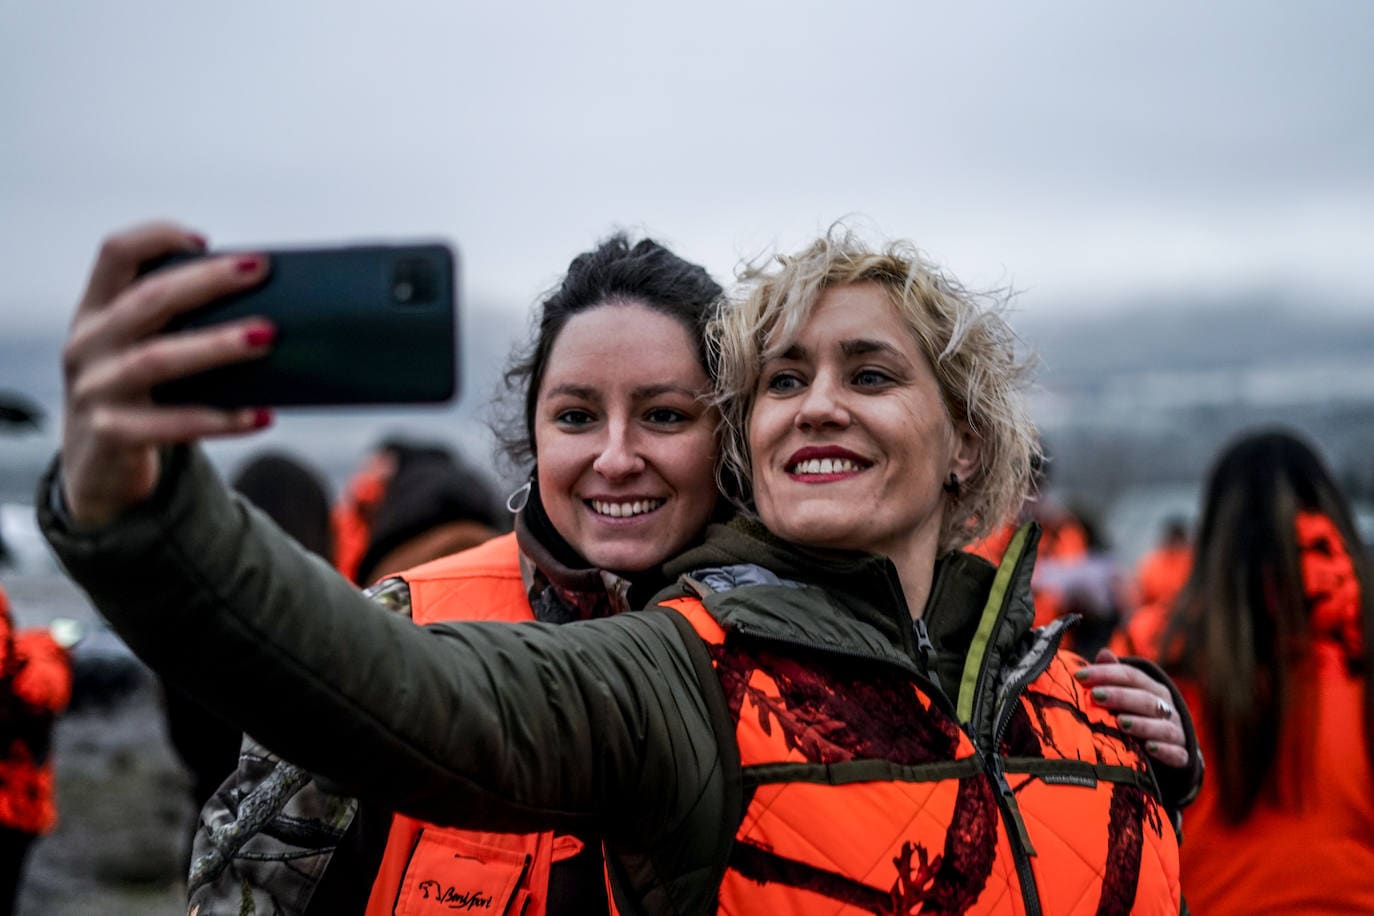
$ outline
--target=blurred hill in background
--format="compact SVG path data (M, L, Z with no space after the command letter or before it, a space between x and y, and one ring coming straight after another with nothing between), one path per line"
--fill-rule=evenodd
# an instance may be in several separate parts
M1102 315L1014 315L1012 321L1043 362L1033 410L1055 461L1054 482L1104 507L1124 488L1145 484L1197 482L1220 447L1241 430L1264 424L1284 424L1302 431L1317 442L1353 498L1374 499L1374 308L1302 305L1275 295L1259 295L1188 304L1137 303Z
M1240 430L1263 424L1284 424L1302 431L1317 442L1354 498L1374 502L1374 308L1345 303L1300 303L1276 294L1256 294L1223 299L1105 304L1098 308L1013 310L1011 322L1041 361L1032 408L1053 458L1052 486L1061 498L1104 519L1126 559L1145 549L1162 511L1191 513L1197 485L1218 448ZM450 408L286 412L265 436L211 445L211 456L230 468L251 451L267 446L291 448L316 461L339 485L377 438L392 431L417 431L448 440L476 464L492 468L492 439L485 423L510 350L527 332L524 314L490 304L475 304L462 314L462 397ZM60 421L59 338L0 338L0 386L35 399L50 412L43 432L0 436L0 502L30 503L33 483L56 444Z

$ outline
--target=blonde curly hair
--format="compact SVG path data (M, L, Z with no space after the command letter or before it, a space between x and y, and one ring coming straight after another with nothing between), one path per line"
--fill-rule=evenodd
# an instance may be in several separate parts
M951 420L965 425L980 441L980 464L972 479L960 481L958 495L948 495L938 547L941 554L974 541L1017 512L1032 486L1032 466L1040 457L1038 438L1024 399L1032 362L1017 353L1018 339L1004 319L1005 293L974 293L931 263L912 243L899 240L872 248L841 223L799 253L752 262L740 270L738 290L723 302L706 331L716 378L714 401L721 414L723 449L720 486L744 510L753 512L750 457L747 430L763 364L791 346L827 288L871 281L883 287L930 362Z

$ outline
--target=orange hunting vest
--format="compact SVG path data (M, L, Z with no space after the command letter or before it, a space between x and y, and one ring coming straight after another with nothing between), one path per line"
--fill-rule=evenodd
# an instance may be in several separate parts
M401 916L458 912L544 916L551 864L577 854L583 847L582 840L550 831L530 834L507 834L436 826L401 814L394 815L385 851L369 897L366 916ZM467 551L422 565L402 574L409 587L413 621L419 624L456 620L530 621L534 619L522 579L516 535L508 533Z
M803 651L754 631L738 636L720 624L697 597L663 602L686 617L708 648L735 722L745 789L745 807L719 894L719 913L807 916L814 914L1177 914L1181 911L1177 841L1143 752L1081 688L1071 673L1086 662L1070 653L1049 651L1041 663L1011 679L1014 697L995 718L996 737L973 741L954 703L912 670L830 646L827 651ZM976 639L965 681L973 691L981 668Z
M48 752L54 720L66 708L71 696L72 676L68 652L44 629L14 630L6 594L0 588L0 827L31 834L48 833L56 823L53 764Z

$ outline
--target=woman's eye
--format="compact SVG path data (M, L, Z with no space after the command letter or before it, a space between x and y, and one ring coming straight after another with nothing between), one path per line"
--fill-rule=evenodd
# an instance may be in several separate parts
M585 425L594 421L592 414L585 410L579 409L567 409L558 413L555 419L558 424L568 426L580 426Z
M798 390L802 387L802 382L800 378L793 374L789 373L778 373L769 378L767 385L767 390L786 393Z
M865 369L857 372L854 377L854 383L861 387L872 387L885 385L892 381L892 377L886 373L879 370L871 369Z
M653 424L666 425L681 423L691 418L683 411L673 408L662 407L649 410L645 415L646 421Z

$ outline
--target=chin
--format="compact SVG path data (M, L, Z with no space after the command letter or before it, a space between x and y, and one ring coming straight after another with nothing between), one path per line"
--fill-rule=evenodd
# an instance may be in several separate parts
M658 565L662 560L645 554L642 550L610 550L592 551L587 557L588 562L595 568L616 573L629 574L639 573Z
M804 545L832 547L836 539L853 539L858 531L862 530L863 520L853 521L837 518L837 505L790 506L784 518L769 518L761 516L764 523L771 531L787 540Z

